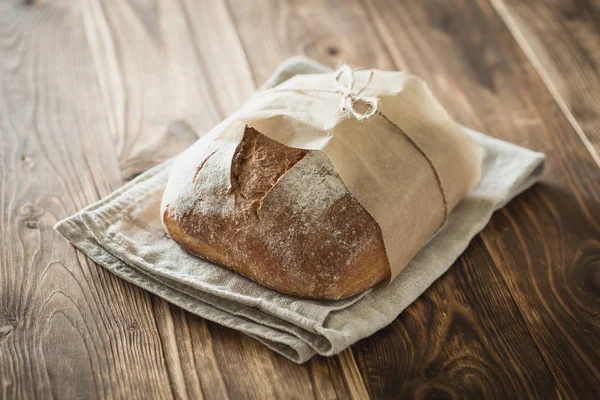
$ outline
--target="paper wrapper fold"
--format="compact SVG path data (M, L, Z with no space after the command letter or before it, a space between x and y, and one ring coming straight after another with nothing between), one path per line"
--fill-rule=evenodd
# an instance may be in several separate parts
M287 146L322 151L328 156L338 174L349 190L380 226L391 270L390 281L394 279L443 224L446 216L470 191L480 179L483 151L480 145L466 135L435 98L425 83L418 78L405 72L368 71L354 71L354 87L363 89L360 96L379 98L378 112L371 118L359 121L340 110L343 94L334 92L339 88L335 73L298 75L286 81L271 91L264 91L248 101L244 107L203 136L198 142L180 156L176 163L195 163L216 146L232 150L219 155L232 158L235 149L242 139L245 125L251 126L263 134ZM171 198L178 186L176 177L172 175L166 189L164 199Z

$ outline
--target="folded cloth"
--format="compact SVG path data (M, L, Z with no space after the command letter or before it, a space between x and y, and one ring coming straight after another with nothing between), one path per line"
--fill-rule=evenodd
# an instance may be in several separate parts
M118 276L192 313L248 334L296 363L303 363L316 354L330 356L340 352L357 341L370 335L389 324L439 277L445 272L465 249L472 238L485 227L493 212L536 182L542 173L545 156L465 128L465 132L484 147L483 175L479 184L450 214L445 224L389 286L370 290L350 298L338 301L316 301L299 299L270 290L233 272L186 253L165 234L159 214L160 204L172 161L168 161L149 170L100 201L57 224L54 228L96 262ZM317 73L327 71L325 67L313 61L296 57L285 62L262 88L271 87L299 73Z

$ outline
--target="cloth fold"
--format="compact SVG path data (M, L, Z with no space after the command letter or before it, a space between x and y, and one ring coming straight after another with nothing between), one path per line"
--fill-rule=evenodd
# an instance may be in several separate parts
M391 284L384 288L376 288L340 301L313 301L294 298L263 287L235 273L186 253L164 233L159 214L160 204L172 161L168 161L149 170L103 199L57 224L55 229L96 262L116 275L192 313L247 334L296 363L303 363L316 354L330 356L340 352L357 341L372 334L390 323L453 264L475 235L485 227L493 212L539 180L546 156L465 128L466 133L484 147L483 175L479 184L450 214L445 224ZM297 57L286 61L261 89L272 87L297 74L326 72L327 68L311 60Z

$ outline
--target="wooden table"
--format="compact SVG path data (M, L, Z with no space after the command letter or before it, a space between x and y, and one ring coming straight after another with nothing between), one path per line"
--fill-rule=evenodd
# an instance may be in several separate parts
M2 0L0 10L0 398L97 397L132 398L381 398L394 397L585 398L600 394L600 3L587 0L280 1L276 0L157 1L129 0ZM56 222L104 196L149 167L176 154L242 104L285 58L301 53L332 66L342 59L356 66L411 70L424 78L447 109L460 123L549 155L544 180L499 211L454 266L391 325L333 358L319 357L297 366L247 336L194 316L111 275L84 256L51 228Z

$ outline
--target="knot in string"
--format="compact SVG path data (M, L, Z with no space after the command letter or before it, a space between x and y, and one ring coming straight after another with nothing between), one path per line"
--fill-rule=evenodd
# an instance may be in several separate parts
M360 90L354 92L355 79L354 78L354 70L344 63L337 71L335 76L335 80L338 91L342 96L340 107L340 111L343 112L359 121L371 118L377 113L379 106L379 98L371 96L360 96L369 84L373 75L373 70L369 71L369 75L366 82ZM343 75L349 75L346 84L342 83L341 79Z

